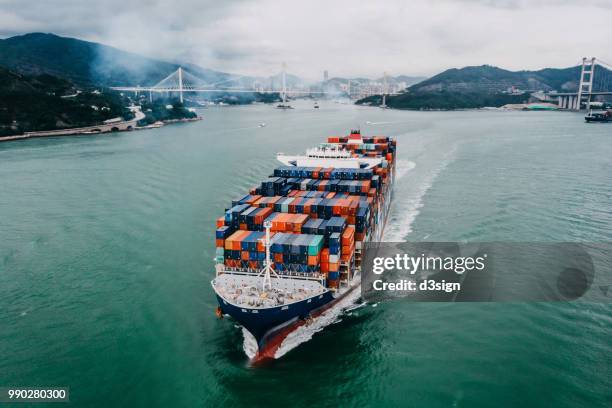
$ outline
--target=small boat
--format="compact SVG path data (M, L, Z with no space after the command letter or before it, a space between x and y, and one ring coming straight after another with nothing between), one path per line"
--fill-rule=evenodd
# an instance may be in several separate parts
M276 106L277 109L295 109L290 105L285 103L281 103Z
M262 123L259 124L258 127L262 128L266 126L266 124L262 122Z
M590 112L585 116L585 120L587 123L596 122L612 122L612 111L608 110L609 111L599 112Z

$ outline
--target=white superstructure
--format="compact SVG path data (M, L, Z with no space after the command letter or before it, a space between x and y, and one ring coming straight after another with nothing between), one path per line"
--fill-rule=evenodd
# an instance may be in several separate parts
M305 167L324 167L347 168L372 168L381 163L382 157L357 157L351 152L341 147L340 144L332 143L321 143L318 147L312 148L307 150L305 155L289 155L282 153L277 153L277 159L285 165ZM355 140L355 144L360 144L362 140Z

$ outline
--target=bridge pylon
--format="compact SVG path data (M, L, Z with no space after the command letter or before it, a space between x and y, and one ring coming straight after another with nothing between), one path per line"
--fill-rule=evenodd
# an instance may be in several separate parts
M583 99L586 99L586 106L587 110L590 109L590 105L592 94L593 88L593 84L596 61L596 57L588 58L585 57L582 59L582 63L580 79L576 104L576 109L581 110Z

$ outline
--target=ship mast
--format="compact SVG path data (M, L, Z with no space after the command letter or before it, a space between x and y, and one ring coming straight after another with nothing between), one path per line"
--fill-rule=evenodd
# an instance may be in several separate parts
M266 231L264 244L266 253L265 263L264 267L258 276L263 274L262 285L262 290L270 289L272 288L271 275L274 274L277 278L278 276L272 268L272 265L270 255L270 249L271 245L270 238L270 231L272 224L270 221L265 221L264 223L265 233Z

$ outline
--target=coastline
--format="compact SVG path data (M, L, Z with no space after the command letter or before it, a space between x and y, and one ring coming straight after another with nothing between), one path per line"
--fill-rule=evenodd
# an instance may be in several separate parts
M116 123L75 128L70 128L54 130L26 132L22 134L5 136L0 137L0 142L4 142L34 138L68 136L79 136L96 135L121 132L159 128L168 124L197 121L202 119L201 115L194 118L173 119L164 121L157 122L154 124L142 126L136 126L137 122L144 118L145 114L137 110L135 118L128 121L124 121Z

